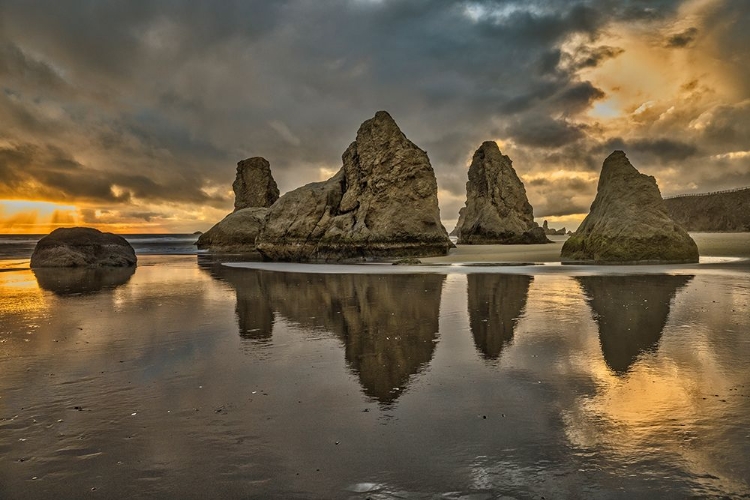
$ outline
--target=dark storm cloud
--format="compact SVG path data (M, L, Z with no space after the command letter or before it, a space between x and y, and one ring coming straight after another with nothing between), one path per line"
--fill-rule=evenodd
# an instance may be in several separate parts
M47 194L63 199L83 198L109 204L136 199L156 203L208 204L229 209L232 201L225 195L231 184L237 160L257 154L268 158L282 191L319 179L323 172L340 168L342 153L355 136L357 126L380 109L388 109L411 140L429 152L441 188L459 197L464 193L466 163L483 140L509 139L525 150L523 168L533 168L555 155L575 169L591 169L602 162L584 154L595 147L579 117L606 93L578 74L621 55L623 50L602 39L611 21L650 22L673 15L681 0L527 1L363 0L182 2L175 0L70 3L50 0L7 1L0 4L0 119L4 124L0 140L37 147L24 172L12 166L13 147L3 147L0 189L6 193L30 180L40 183ZM695 156L691 146L665 134L665 142L628 143L666 161ZM573 34L588 42L577 48L563 45ZM705 134L724 125L718 116Z
M736 150L750 150L750 101L746 101L738 105L730 106L726 105L718 106L705 114L700 121L700 133L704 141L710 143L713 147L720 148L719 151Z
M604 154L616 150L621 150L634 152L640 155L652 155L664 162L671 162L685 160L699 154L699 150L695 145L678 140L666 138L658 138L652 139L648 138L632 139L627 141L620 138L615 138L610 140L599 149L600 153Z
M47 64L23 53L18 46L8 41L0 39L0 75L4 81L22 82L25 87L52 89L63 87L65 84L63 80L55 70Z
M592 85L589 81L574 84L569 87L556 96L551 104L555 107L559 109L567 115L579 113L587 109L597 100L604 98L606 94L600 89Z
M128 196L116 196L111 189L111 184L100 175L90 171L85 167L68 156L66 152L51 146L42 148L29 144L21 144L0 148L0 192L2 197L11 198L30 194L36 190L41 190L40 194L65 201L80 199L111 202L123 202L128 200Z
M698 29L694 27L691 27L682 32L673 35L668 38L666 42L666 46L670 48L682 48L687 46L691 44L695 39L698 33Z
M577 53L572 56L574 69L590 68L597 67L607 60L616 57L624 52L622 48L604 45L605 46L591 47L582 47Z
M562 216L586 213L596 192L596 181L576 177L551 180L546 178L535 178L525 183L529 195L541 200L534 207L534 217Z
M584 126L571 123L563 119L553 119L543 115L527 115L522 119L514 122L507 130L507 134L519 145L540 148L558 148L569 144L585 137Z
M212 197L203 192L189 178L170 186L161 185L144 176L110 172L100 172L87 167L68 156L66 152L54 146L39 147L31 144L18 144L0 148L0 198L22 198L33 199L34 195L47 199L68 202L80 201L109 204L127 202L134 196L146 200L201 203L213 206L223 206L227 200L221 197Z

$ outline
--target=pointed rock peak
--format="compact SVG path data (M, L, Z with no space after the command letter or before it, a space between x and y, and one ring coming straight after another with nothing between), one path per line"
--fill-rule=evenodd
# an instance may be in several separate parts
M238 162L238 168L253 168L270 169L270 164L265 158L261 157L251 157L246 159L245 159Z
M372 120L376 122L386 122L395 124L395 120L392 117L388 112L384 110L381 110L377 112L376 113Z
M473 158L484 158L504 164L512 168L512 161L508 156L503 154L495 141L484 141L476 151Z
M616 150L606 158L603 164L601 177L608 177L614 174L618 175L633 174L639 174L638 170L632 165L624 152L620 150Z
M396 136L405 137L399 127L389 113L385 111L378 111L373 118L369 119L362 123L358 130L356 141L359 143L370 141L379 141Z
M484 141L481 145L479 149L481 150L485 150L497 151L499 154L500 150L499 147L495 141Z

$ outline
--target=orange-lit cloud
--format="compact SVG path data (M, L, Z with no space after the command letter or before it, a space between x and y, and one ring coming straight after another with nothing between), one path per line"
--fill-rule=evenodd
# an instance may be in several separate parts
M66 227L78 225L84 225L112 232L125 233L160 233L177 232L190 233L210 225L225 215L224 210L201 207L197 209L176 207L155 207L157 211L147 211L132 207L128 210L117 208L81 208L45 202L19 201L0 200L0 233L16 233L39 234L47 233L58 227Z

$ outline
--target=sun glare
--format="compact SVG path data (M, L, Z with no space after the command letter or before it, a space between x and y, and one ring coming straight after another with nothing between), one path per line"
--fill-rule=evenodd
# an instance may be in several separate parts
M70 226L78 223L78 208L71 205L65 205L48 202L16 200L0 200L0 233L23 233L36 234L49 232L57 227Z

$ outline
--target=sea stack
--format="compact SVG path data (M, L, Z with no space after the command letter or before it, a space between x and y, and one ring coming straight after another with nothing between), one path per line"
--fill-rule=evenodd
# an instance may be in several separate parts
M82 267L86 268L109 267L131 267L137 265L137 260L134 249L123 237L110 233L105 233L93 228L83 227L57 228L37 243L30 260L30 267L35 268L53 267L58 268L67 268Z
M528 201L523 183L517 175L508 156L503 155L495 141L487 141L482 144L474 154L468 173L469 179L466 185L467 193L466 206L461 210L457 227L458 244L529 244L550 242L543 231L533 219L533 209Z
M670 218L654 177L641 174L631 164L623 151L614 151L604 162L598 185L597 194L589 213L578 229L563 245L561 255L562 261L582 261L608 263L633 263L637 262L672 263L689 263L698 261L698 250L695 243L685 230Z
M213 252L239 252L243 253L254 252L256 239L265 222L265 218L269 208L279 197L279 190L275 181L272 176L269 162L261 157L254 157L238 162L237 167L236 178L233 184L233 188L235 195L235 211L227 216L208 231L199 237L196 244L199 249L207 249Z
M545 219L543 222L542 228L546 236L547 235L566 235L567 231L565 227L564 227L560 229L549 228L547 219L546 221Z
M279 197L279 190L272 175L269 162L264 157L253 157L240 161L237 165L236 178L232 185L235 196L235 211L247 208L270 207Z
M332 261L356 259L444 255L452 245L440 220L435 175L426 153L407 139L391 116L386 111L381 111L360 126L355 140L342 155L343 165L337 174L327 181L312 183L285 194L270 208L264 228L258 238L257 247L265 259L287 261Z

